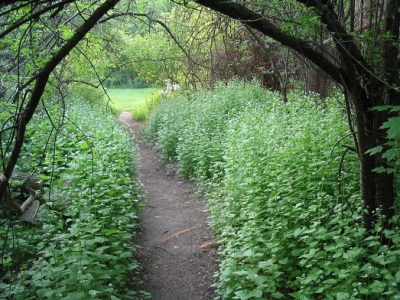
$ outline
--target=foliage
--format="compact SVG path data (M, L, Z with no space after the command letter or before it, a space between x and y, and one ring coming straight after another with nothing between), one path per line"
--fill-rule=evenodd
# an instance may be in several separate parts
M139 12L144 24L156 30L149 43L140 43L143 31L136 31L133 53L127 53L126 57L132 57L132 63L156 60L149 65L150 75L172 76L173 81L191 82L193 86L207 84L207 71L197 67L204 64L204 60L212 65L214 57L208 54L213 46L222 47L219 43L225 36L210 44L208 29L212 32L215 26L195 26L199 24L214 24L213 20L224 19L212 11L217 10L257 30L262 37L268 36L293 49L302 57L312 62L346 91L348 98L345 102L350 128L357 141L355 147L360 163L360 187L364 210L353 204L352 215L357 223L357 213L362 214L367 238L374 239L378 232L390 237L392 233L388 222L383 222L382 229L378 230L380 214L388 218L395 215L395 199L393 163L397 158L397 144L387 144L387 133L396 135L398 120L390 118L392 113L383 114L370 109L377 106L397 105L399 97L399 70L393 66L399 66L399 31L400 17L397 0L387 0L384 5L372 1L325 1L291 0L282 5L282 1L245 1L203 0L189 1L191 9L194 1L211 9L212 16L191 17L204 10L200 6L186 14L176 8L176 14L163 16L164 25L178 28L179 38L157 33L164 28L153 8L164 7L165 1L156 2L107 0L103 1L49 1L4 1L0 4L1 18L0 46L2 59L0 65L3 76L1 84L1 93L7 104L6 110L1 112L2 129L1 134L1 157L4 173L8 180L17 162L25 136L25 130L44 95L54 93L64 95L69 84L84 82L96 86L107 74L110 68L102 62L103 44L98 42L103 33L101 27L95 36L88 33L96 25L104 24L106 19L118 16L138 17L133 11ZM201 128L197 131L209 138L200 143L201 152L193 161L197 168L192 168L191 155L178 147L182 141L180 135L157 134L161 147L166 146L165 156L181 158L188 175L203 178L216 174L222 181L225 177L224 159L217 150L224 150L226 139L216 134L215 141L221 140L223 146L211 145L211 155L201 146L214 139L214 133ZM161 118L154 118L151 123L156 126L165 123L178 133L181 129L158 113ZM362 256L361 263L371 259L370 255L380 255L380 249L362 245L368 254ZM372 296L384 286L374 278ZM6 189L7 179L0 182L0 198ZM217 133L223 120L214 122L210 121ZM141 57L140 46L148 47L150 51ZM115 32L111 31L104 36L114 42ZM347 298L347 292L340 292L335 298ZM343 196L338 198L343 205L350 205ZM67 161L64 157L59 160L59 165L64 167ZM118 4L125 4L119 11L111 9ZM89 55L84 54L91 45L95 45ZM246 44L238 48L248 54ZM340 157L339 166L349 163ZM192 49L182 56L180 49ZM248 297L244 291L235 297ZM396 151L381 151L387 146ZM382 293L390 292L385 284ZM168 6L168 12L174 12L174 7ZM229 129L230 122L226 122L224 129ZM184 73L179 71L181 67L186 68ZM199 54L200 59L191 59ZM389 274L384 279L391 281ZM374 152L373 158L367 151ZM110 66L113 71L118 66ZM75 154L67 152L67 157ZM392 235L392 240L396 240L396 235ZM241 66L234 62L233 67Z
M85 57L90 69L93 70L98 80L99 72L95 71L98 60L91 63L89 57L78 47L78 43L88 36L90 31L102 18L108 12L117 4L118 0L113 0L100 3L91 3L79 1L70 6L65 3L56 3L45 1L39 1L28 3L21 1L15 1L0 4L2 27L0 34L0 48L6 50L0 66L2 73L2 101L15 105L16 109L10 113L10 117L1 125L3 129L0 133L2 170L6 179L0 181L0 199L6 193L9 181L19 159L24 142L28 124L35 114L39 104L49 99L63 101L68 91L68 85L72 83L82 83L82 80L71 71L66 71L69 60L78 56ZM96 46L92 56L97 57L99 47ZM80 72L85 66L75 65ZM72 77L66 78L67 73Z
M154 89L147 97L145 101L145 103L140 103L140 105L134 105L136 106L131 109L132 114L132 118L137 121L144 121L148 118L151 111L154 106L158 104L162 97L162 95L158 89Z
M139 76L138 75L134 70L124 68L126 69L121 69L114 72L110 79L106 82L106 86L109 88L115 88L134 89L149 88L150 84L146 82L146 80Z
M70 87L72 96L81 98L94 104L101 104L105 105L106 103L106 99L104 99L104 95L105 91L100 88L91 86L86 84L76 83Z
M400 271L398 263L400 256L400 238L397 218L393 219L395 229L382 231L382 219L375 223L372 232L367 232L362 223L362 202L360 198L357 171L359 167L356 155L346 150L352 142L347 133L344 111L337 99L328 99L323 107L319 107L320 100L316 96L297 93L289 93L289 104L283 105L278 94L263 90L256 85L231 82L227 86L221 85L212 90L162 102L153 112L149 119L148 135L153 138L166 159L176 159L184 175L197 177L209 186L209 209L211 216L211 224L221 245L219 252L221 259L216 286L222 299L382 299L396 299L400 282ZM380 241L381 233L391 240L390 246L383 246Z
M180 63L184 58L180 52L178 46L168 38L167 34L163 32L161 27L157 25L157 30L146 35L147 36L138 35L131 37L127 37L127 52L132 62L135 69L139 70L139 75L150 81L154 81L158 84L162 84L166 78L171 78L175 81L179 81L180 73L178 70Z
M378 151L372 157L367 152L385 143L386 136L381 126L391 117L389 113L377 112L372 109L377 106L397 105L400 94L399 85L399 72L392 66L398 66L400 61L399 32L400 17L397 0L387 0L383 6L374 2L356 1L326 1L290 0L283 5L281 1L255 1L195 0L195 2L236 20L256 30L264 37L269 37L296 51L301 57L307 59L329 76L345 93L346 98L345 105L348 116L348 123L355 140L355 149L359 158L360 196L364 204L363 215L364 227L369 231L373 230L378 210L389 220L395 215L396 194L394 173L375 171L382 167L390 167L391 162Z
M228 46L223 43L226 39L235 40L233 36L237 29L233 22L223 20L216 15L199 8L190 9L177 5L172 5L168 9L164 8L152 12L151 17L149 16L150 28L146 28L146 31L137 31L133 36L126 32L125 44L123 52L133 68L137 70L140 76L158 84L164 84L164 80L169 79L174 83L196 88L207 86L217 76L221 78L223 72L229 73L229 79L233 76L231 70L237 68L243 59L230 56L225 64L221 64L222 59L217 52L224 52ZM239 53L245 53L244 49Z
M375 155L378 153L382 153L382 157L386 159L389 162L387 166L380 166L375 169L375 172L397 173L399 169L400 157L400 151L399 147L400 137L400 116L393 115L400 110L400 106L381 106L375 108L375 110L382 111L389 111L392 115L390 118L389 118L382 124L381 129L385 130L387 139L385 143L369 150L368 153L371 155Z
M131 289L136 279L132 278L138 267L132 256L136 248L131 239L138 224L137 215L140 205L140 190L137 182L136 157L130 138L120 125L116 124L113 116L106 112L104 107L76 99L69 99L65 112L58 103L46 109L52 114L52 124L44 113L37 115L29 130L23 153L18 166L19 171L26 171L35 168L44 185L52 184L45 196L35 226L30 227L18 220L2 220L0 230L2 232L1 249L4 249L1 265L8 272L3 277L0 286L1 294L16 299L133 299L140 298L139 293Z
M222 83L217 85L215 89L181 96L178 100L172 95L156 106L149 118L147 131L147 135L157 141L157 145L166 160L172 160L177 159L180 166L180 172L187 177L208 178L214 174L214 170L222 159L223 153L222 143L229 120L246 107L249 97L259 102L264 102L261 88L243 84L238 81L228 82L228 88Z

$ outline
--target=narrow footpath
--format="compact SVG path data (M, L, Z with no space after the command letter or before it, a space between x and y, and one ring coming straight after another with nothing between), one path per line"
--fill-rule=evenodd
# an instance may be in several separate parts
M143 230L136 241L139 246L136 257L142 268L142 275L143 285L141 289L151 293L154 300L198 300L213 299L216 295L211 287L214 273L217 269L216 256L216 249L208 247L202 249L207 243L212 242L212 237L207 224L207 215L204 210L206 200L196 192L196 185L177 176L176 169L173 165L167 165L161 161L160 156L140 139L140 128L143 124L133 121L130 113L125 112L120 115L120 120L129 125L136 137L136 142L139 148L139 161L140 179L145 191L145 208L142 216Z

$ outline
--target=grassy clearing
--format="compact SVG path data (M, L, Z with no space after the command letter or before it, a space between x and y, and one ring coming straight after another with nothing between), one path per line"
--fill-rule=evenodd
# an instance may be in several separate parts
M146 105L149 100L153 94L157 94L160 89L158 88L144 88L142 89L109 89L107 92L111 100L110 104L117 112L121 112L126 111L132 112L134 118L138 120L145 118L147 111Z
M220 244L220 269L216 276L218 280L215 285L223 299L397 299L400 282L400 235L397 229L382 231L382 220L378 221L371 232L366 232L362 223L362 202L359 194L358 163L354 153L348 153L343 157L344 145L352 145L352 140L348 136L346 119L339 99L326 99L323 109L317 104L322 102L317 96L291 93L288 105L283 105L279 94L264 90L256 84L244 84L240 82L232 82L226 85L219 85L214 90L201 92L175 99L163 100L153 111L148 120L147 134L153 138L165 159L178 161L180 171L184 176L196 178L210 187L209 204L212 226ZM392 240L391 246L383 246L379 241L381 233ZM341 165L341 175L338 179L338 165ZM394 220L394 229L399 227L398 221Z

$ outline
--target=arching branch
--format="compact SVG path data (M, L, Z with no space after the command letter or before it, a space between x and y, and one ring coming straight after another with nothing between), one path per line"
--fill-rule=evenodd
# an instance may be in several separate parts
M289 47L308 59L317 66L325 71L335 82L342 83L343 79L347 79L342 69L329 60L306 41L290 35L286 33L262 15L236 2L223 0L195 0L199 4L211 8L211 9L237 20L252 28L257 30L270 37L282 44Z
M0 182L0 200L6 191L7 182L11 176L20 154L24 141L27 125L30 121L38 105L43 94L51 73L57 66L70 52L101 19L105 14L117 4L120 0L108 0L103 2L83 24L76 30L74 34L52 57L37 74L35 77L35 84L29 100L23 112L18 116L17 125L18 126L13 149L8 162L4 171L4 175L6 179Z

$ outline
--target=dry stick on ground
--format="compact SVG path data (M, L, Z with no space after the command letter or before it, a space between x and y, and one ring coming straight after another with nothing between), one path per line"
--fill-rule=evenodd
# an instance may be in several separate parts
M199 228L199 226L195 226L178 232L172 235L163 240L161 243L164 243L179 235L189 232L195 229Z

